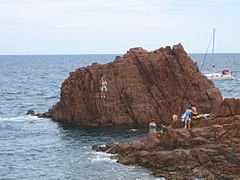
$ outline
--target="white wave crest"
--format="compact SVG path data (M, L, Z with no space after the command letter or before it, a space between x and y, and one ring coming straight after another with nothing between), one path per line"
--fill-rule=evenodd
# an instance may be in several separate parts
M107 161L116 162L116 160L115 159L111 159L110 156L112 155L104 152L93 152L93 156L88 158L89 160L93 162L98 161Z
M38 118L37 116L23 115L24 116L10 117L0 117L0 122L6 121L7 122L19 122L30 121L39 120L43 118Z

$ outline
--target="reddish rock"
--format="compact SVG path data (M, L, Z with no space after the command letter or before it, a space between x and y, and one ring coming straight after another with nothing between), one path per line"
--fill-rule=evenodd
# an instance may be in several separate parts
M225 117L237 115L240 115L240 99L230 98L226 98L215 111L217 117L218 116Z
M123 144L116 145L112 144L109 148L113 148L118 155L118 162L125 164L137 164L143 166L152 170L155 176L163 176L167 179L227 179L239 179L240 175L240 121L239 116L228 117L226 121L223 121L221 116L214 119L215 124L212 124L213 119L207 119L205 122L205 127L202 123L201 127L196 127L189 130L182 129L173 129L171 126L166 128L165 132L152 133L140 140L135 140L132 142L126 142Z
M94 126L102 125L133 124L144 125L149 123L153 118L158 123L171 124L171 118L172 114L179 114L184 112L184 110L192 104L196 106L199 111L207 113L216 111L216 109L222 101L222 97L218 89L214 86L213 82L208 80L199 70L197 66L191 59L184 50L181 44L170 46L149 52L141 48L133 48L121 57L117 57L114 61L103 65L95 63L90 66L79 68L70 73L69 77L64 81L61 87L61 98L59 102L44 115L51 117L60 122ZM108 83L108 91L105 99L100 99L100 78L105 75Z

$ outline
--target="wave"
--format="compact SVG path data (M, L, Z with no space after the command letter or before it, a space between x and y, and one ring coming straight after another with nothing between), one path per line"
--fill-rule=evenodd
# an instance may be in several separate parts
M112 159L110 157L111 155L104 152L93 152L93 157L89 157L88 159L93 162L98 161L108 161L115 162L118 160Z
M7 92L3 94L5 95L12 95L21 94L21 91L17 91L15 92Z
M51 99L55 99L59 98L58 95L52 95L54 96L45 97L46 100Z
M7 123L7 121L10 122L21 122L28 121L39 120L43 118L38 118L37 116L23 115L25 116L10 117L0 117L0 122L6 121Z

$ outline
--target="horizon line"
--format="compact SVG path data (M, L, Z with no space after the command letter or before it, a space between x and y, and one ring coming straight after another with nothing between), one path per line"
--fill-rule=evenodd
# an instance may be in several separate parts
M122 55L126 53L78 53L80 54L76 53L61 53L57 54L57 53L50 54L46 53L47 54L42 53L44 54L0 54L0 56L42 56L53 55L51 56L58 55ZM240 54L240 52L216 52L213 54ZM191 52L189 53L186 54L212 54L212 53L196 52ZM151 52L150 50L149 52Z

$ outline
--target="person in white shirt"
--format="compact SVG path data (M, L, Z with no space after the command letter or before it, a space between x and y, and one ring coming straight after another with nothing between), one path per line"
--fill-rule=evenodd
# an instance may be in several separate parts
M157 131L156 130L157 126L155 122L154 121L153 119L149 124L149 132L152 133L156 133Z

